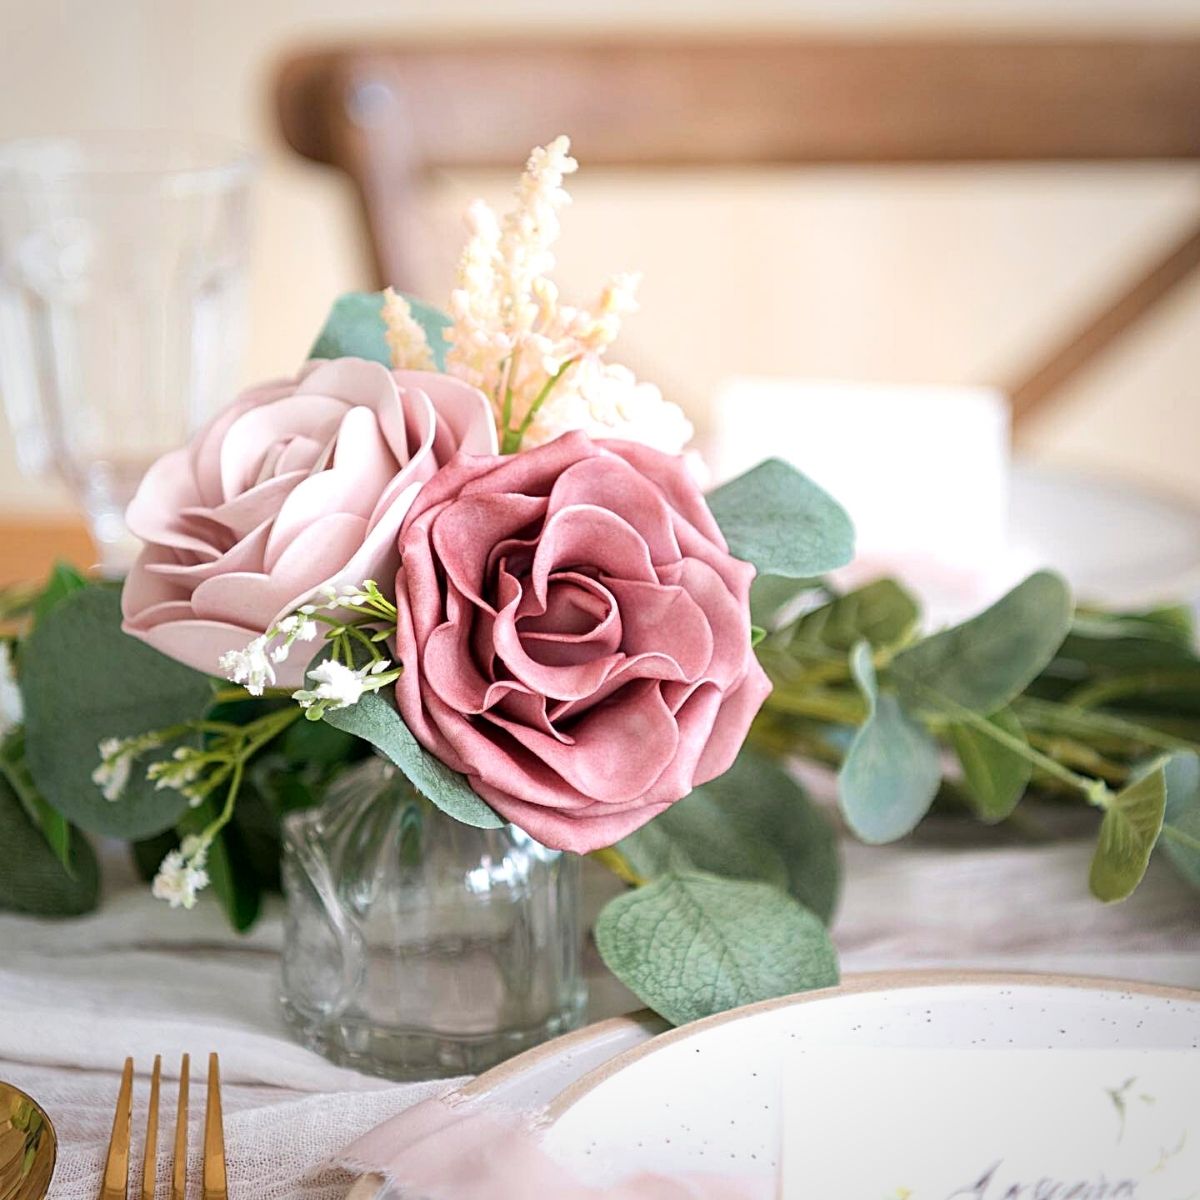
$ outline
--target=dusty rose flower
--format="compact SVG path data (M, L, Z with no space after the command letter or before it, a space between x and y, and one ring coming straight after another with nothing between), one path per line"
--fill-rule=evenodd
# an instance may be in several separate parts
M390 579L397 565L396 534L417 490L457 451L494 454L497 440L488 401L475 389L449 376L424 371L390 371L376 362L347 358L307 363L297 378L253 387L207 424L185 448L166 454L148 470L127 513L129 526L146 544L126 582L123 594L124 630L198 670L216 674L222 653L242 648L327 583L359 584L366 578ZM279 685L300 686L304 668L303 655L278 666Z
M531 451L505 458L458 456L420 493L401 529L397 600L400 613L396 652L405 669L397 684L398 707L413 733L432 754L467 776L475 790L502 815L550 846L582 852L611 844L731 765L770 686L751 649L748 592L754 569L731 555L682 459L623 441L594 442L575 432Z

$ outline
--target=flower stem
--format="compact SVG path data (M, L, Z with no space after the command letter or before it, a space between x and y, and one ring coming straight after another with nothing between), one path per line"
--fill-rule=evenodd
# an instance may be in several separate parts
M502 454L510 454L519 451L524 437L553 389L569 368L574 365L577 359L572 358L563 363L558 369L545 383L526 413L519 427L515 430L509 427L511 412L504 419L504 432L501 449Z

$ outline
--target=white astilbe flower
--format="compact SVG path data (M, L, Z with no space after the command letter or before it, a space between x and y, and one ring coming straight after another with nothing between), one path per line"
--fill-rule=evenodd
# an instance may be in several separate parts
M414 317L409 301L389 287L384 292L383 318L386 328L386 339L391 355L393 367L398 369L433 370L436 366L425 331Z
M562 304L549 274L555 264L552 247L560 232L559 212L571 200L562 183L577 167L566 136L532 152L515 194L515 207L501 220L481 201L468 211L469 236L451 298L452 325L448 332L447 370L483 391L491 399L505 452L540 443L575 428L597 437L620 437L649 444L670 453L680 453L693 432L682 411L651 385L637 383L626 369L605 364L603 357L618 335L623 318L636 310L637 275L617 275L607 284L590 310Z
M0 641L0 737L22 722L24 717L23 700L15 675L10 644L6 641Z
M242 650L228 651L220 657L219 664L226 677L233 682L243 685L251 695L261 696L267 686L275 684L276 676L272 663L272 656L267 651L268 638L265 634L254 639Z
M209 884L209 876L205 868L208 849L208 844L198 837L191 836L184 839L179 849L169 852L163 860L152 885L152 893L155 898L167 901L172 909L182 907L189 910L195 906L197 894Z

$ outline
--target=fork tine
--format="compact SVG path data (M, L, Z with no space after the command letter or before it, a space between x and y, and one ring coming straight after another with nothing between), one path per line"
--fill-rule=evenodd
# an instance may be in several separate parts
M209 1056L202 1189L203 1200L228 1200L218 1055L211 1052Z
M128 1175L132 1109L133 1060L130 1056L125 1061L117 1102L99 1200L127 1200Z
M161 1055L156 1055L152 1074L150 1096L148 1104L147 1123L142 1179L142 1200L154 1200L157 1174L157 1147L159 1116L159 1100L161 1069Z
M171 1200L185 1200L187 1176L189 1085L190 1056L184 1053L181 1061L174 1147L171 1193Z

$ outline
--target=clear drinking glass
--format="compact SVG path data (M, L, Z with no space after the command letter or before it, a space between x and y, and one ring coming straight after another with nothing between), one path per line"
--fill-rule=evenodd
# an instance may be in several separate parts
M580 1024L587 996L582 974L578 857L545 848L515 827L479 830L447 817L419 795L391 765L374 758L345 772L321 807L289 816L284 823L283 877L287 908L283 962L282 1006L286 1021L301 1042L339 1063L398 1080L473 1074Z
M107 574L121 574L129 565L133 548L123 520L123 512L147 466L161 453L180 444L212 412L232 397L244 335L251 159L237 147L201 137L139 134L19 140L0 145L0 382L22 470L31 475L57 474L72 489L87 517Z

